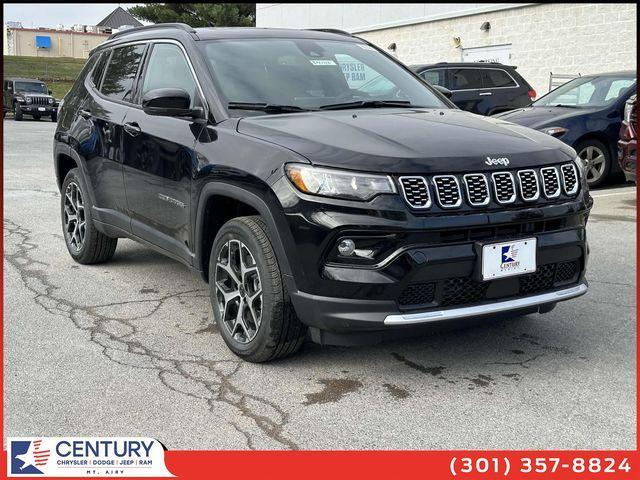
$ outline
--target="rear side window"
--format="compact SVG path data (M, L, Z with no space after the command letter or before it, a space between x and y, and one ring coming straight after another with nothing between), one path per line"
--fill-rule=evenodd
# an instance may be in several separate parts
M420 77L421 77L428 83L432 85L437 85L441 86L446 87L446 71L443 69L435 69L429 70L420 73Z
M145 45L132 45L114 49L107 67L100 91L105 95L116 100L131 101L134 80L144 52Z
M463 68L459 69L451 69L451 90L476 89L480 89L483 87L481 70L477 69L470 69Z
M506 71L498 69L482 69L483 75L483 82L484 88L516 87L517 85L514 80Z
M100 82L105 69L106 64L109 58L110 52L102 52L100 55L97 63L91 74L91 81L98 89L100 86Z
M189 95L191 99L191 105L194 105L196 86L195 82L186 58L182 51L178 46L173 44L160 43L154 45L150 56L143 83L142 95L154 89L167 88L179 88L185 90Z

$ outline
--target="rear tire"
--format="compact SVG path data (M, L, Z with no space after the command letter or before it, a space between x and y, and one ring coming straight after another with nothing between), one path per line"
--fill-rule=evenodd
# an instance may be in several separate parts
M215 319L224 341L234 353L245 360L258 363L285 357L294 353L300 348L306 335L306 326L300 322L291 304L265 222L258 216L234 218L223 225L216 237L212 247L209 268L210 297Z
M110 237L98 231L93 223L91 213L91 204L83 181L78 172L78 168L73 168L65 177L61 191L61 212L63 233L68 251L72 258L77 262L83 264L93 264L105 262L111 259L115 252L118 239Z

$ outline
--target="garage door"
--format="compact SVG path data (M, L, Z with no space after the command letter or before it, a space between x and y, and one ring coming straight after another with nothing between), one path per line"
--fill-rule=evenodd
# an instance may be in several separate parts
M511 50L512 44L508 44L506 45L502 45L482 47L462 49L462 61L467 62L495 62L510 65Z

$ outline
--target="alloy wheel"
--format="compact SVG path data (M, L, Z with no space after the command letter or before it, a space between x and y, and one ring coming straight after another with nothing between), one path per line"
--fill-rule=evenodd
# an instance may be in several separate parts
M65 193L64 206L64 218L65 232L69 245L78 252L83 248L86 231L86 221L84 205L81 191L77 183L71 181L67 186Z
M588 183L593 183L598 181L604 174L606 170L606 158L604 152L599 148L595 146L587 146L579 152L578 156L581 158L585 166L586 174Z
M218 255L214 277L217 302L222 322L232 337L237 341L244 344L251 342L257 334L261 323L263 301L261 280L255 260L248 247L239 240L234 239L226 242L222 247Z

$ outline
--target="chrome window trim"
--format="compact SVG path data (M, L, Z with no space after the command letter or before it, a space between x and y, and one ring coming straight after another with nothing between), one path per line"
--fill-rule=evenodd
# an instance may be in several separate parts
M558 174L558 170L554 167L544 167L540 169L541 180L544 194L546 198L551 199L559 197L562 190L562 186L560 180L560 175ZM544 171L548 170L552 170L554 172L556 179L558 183L558 188L556 194L550 196L547 192L546 186L544 178Z
M402 191L403 197L405 201L411 208L415 209L419 209L421 210L430 208L432 204L431 193L429 187L429 183L425 177L421 176L398 176L398 182ZM402 182L403 179L417 179L421 180L427 189L428 199L426 206L418 206L412 205L410 201L407 198L405 188Z
M581 283L580 285L552 292L531 296L485 304L467 307L454 308L442 310L422 312L410 314L395 314L387 315L384 320L384 325L401 325L414 324L470 317L481 315L493 314L523 308L575 298L586 293L588 289L586 283Z
M503 205L511 204L515 202L517 197L517 189L514 177L512 173L508 171L503 171L499 172L493 172L491 175L494 189L495 199L498 204ZM513 195L509 199L505 201L501 201L499 198L495 177L502 174L506 174L510 177L513 188Z
M462 203L462 191L460 187L459 181L455 175L434 175L431 180L434 185L436 199L439 206L444 209L451 209L460 207ZM459 198L456 204L450 205L443 205L441 201L440 196L438 189L437 182L436 184L438 178L453 178L456 184L458 190L458 194Z
M573 163L567 163L560 166L560 171L562 178L562 187L567 195L574 195L579 191L580 180L579 173L575 164ZM567 190L566 186L567 186L566 180L565 178L564 167L571 167L573 170L576 179L574 187L571 191Z
M534 169L524 169L517 172L518 177L518 181L520 189L520 193L523 201L528 202L533 202L538 200L540 196L540 185L537 173ZM522 183L522 179L520 175L521 173L525 173L528 172L532 172L534 176L536 184L536 193L535 197L529 199L525 198Z
M468 200L470 205L476 207L484 206L488 205L491 199L490 190L489 184L485 174L483 173L472 173L463 175L464 182ZM471 176L481 176L484 182L486 189L487 193L487 197L484 202L480 203L473 203L471 199L467 177Z

